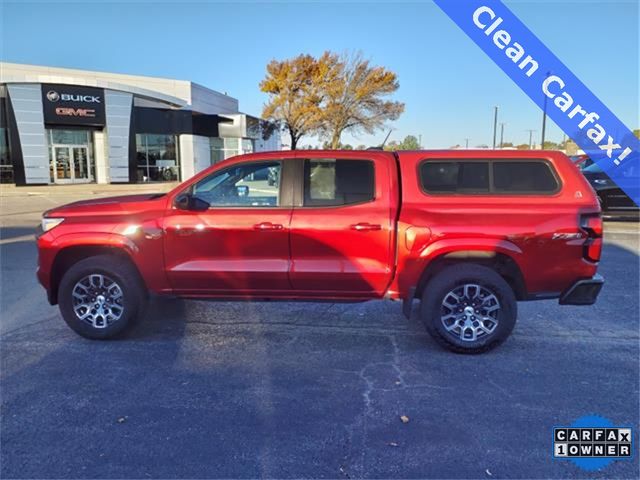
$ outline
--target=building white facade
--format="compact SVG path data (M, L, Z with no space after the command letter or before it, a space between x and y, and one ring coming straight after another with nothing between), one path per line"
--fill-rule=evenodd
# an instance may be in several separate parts
M240 112L237 99L189 81L0 62L0 180L21 185L71 183L128 183L184 180L212 164L236 154L281 149L280 137L277 131L265 139L262 120Z

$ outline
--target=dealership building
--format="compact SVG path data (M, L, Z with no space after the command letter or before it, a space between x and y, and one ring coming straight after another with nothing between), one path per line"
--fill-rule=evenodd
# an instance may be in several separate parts
M238 100L190 81L0 62L0 182L21 185L64 184L75 183L135 183L184 180L212 164L237 154L281 149L279 133L255 116L240 113Z

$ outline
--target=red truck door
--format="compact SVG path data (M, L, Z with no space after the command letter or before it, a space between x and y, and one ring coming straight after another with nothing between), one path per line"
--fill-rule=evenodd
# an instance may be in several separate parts
M294 207L290 229L291 258L290 281L295 290L305 292L305 295L371 297L383 295L392 278L394 261L395 235L395 221L399 198L397 187L397 175L394 158L382 152L367 152L367 154L340 154L339 158L314 157L298 159L298 206ZM305 157L302 152L297 157Z
M174 289L183 293L233 295L245 295L268 292L273 295L289 292L291 288L288 278L289 262L289 225L291 214L291 202L280 187L286 161L276 159L238 163L214 172L200 180L190 188L192 195L208 202L211 208L204 211L194 211L172 208L164 219L165 243L165 261L169 280Z

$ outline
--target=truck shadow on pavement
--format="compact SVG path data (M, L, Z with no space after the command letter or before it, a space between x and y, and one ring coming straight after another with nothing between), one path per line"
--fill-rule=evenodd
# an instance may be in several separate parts
M28 236L35 236L36 226L33 227L0 227L0 241L4 243L10 243L10 241L19 241L16 239L26 240Z

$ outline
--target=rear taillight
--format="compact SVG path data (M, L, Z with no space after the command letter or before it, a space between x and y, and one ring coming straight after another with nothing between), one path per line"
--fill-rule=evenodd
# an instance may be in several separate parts
M603 222L600 214L591 214L581 216L580 226L588 234L584 244L583 253L584 258L593 262L597 262L600 260L603 241Z

